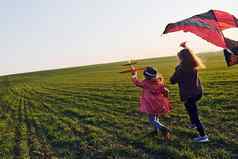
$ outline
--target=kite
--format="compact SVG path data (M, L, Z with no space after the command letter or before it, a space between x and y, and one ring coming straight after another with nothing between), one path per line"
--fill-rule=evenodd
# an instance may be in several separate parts
M196 15L191 17L175 23L171 23L167 25L163 33L164 34L179 31L190 32L215 45L224 49L224 55L228 66L234 65L234 64L238 63L238 56L238 52L233 52L238 50L238 41L235 41L225 37L222 31L227 29L234 28L238 28L238 19L233 15L229 13L223 11L215 10L210 10L208 12ZM237 56L237 60L233 60L231 61L231 54L236 56Z

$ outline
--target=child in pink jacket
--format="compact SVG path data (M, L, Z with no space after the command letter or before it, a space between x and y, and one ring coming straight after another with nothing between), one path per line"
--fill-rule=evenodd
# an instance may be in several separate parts
M135 85L141 88L142 88L142 93L140 97L140 102L139 111L147 114L149 118L149 122L153 125L155 129L154 133L157 133L159 129L160 130L165 139L169 139L170 137L169 129L165 126L159 122L159 116L164 115L171 111L171 105L168 98L168 90L165 86L162 77L157 77L157 71L151 67L147 67L144 71L144 75L145 79L142 81L137 79L137 72L136 72L134 67L132 65L132 80Z

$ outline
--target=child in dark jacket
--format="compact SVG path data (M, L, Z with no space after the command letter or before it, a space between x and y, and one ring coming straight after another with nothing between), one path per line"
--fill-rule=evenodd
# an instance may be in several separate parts
M201 68L205 68L205 67L199 58L195 55L187 48L185 43L182 43L181 46L184 47L177 55L180 62L178 66L176 67L175 72L170 79L171 83L174 84L178 83L180 93L181 101L183 101L186 109L189 115L191 123L190 128L197 128L198 133L199 131L199 136L192 139L196 142L205 142L209 141L208 136L205 134L203 125L201 123L198 115L197 106L197 102L201 99L203 91L202 88L199 77L198 76L198 69Z

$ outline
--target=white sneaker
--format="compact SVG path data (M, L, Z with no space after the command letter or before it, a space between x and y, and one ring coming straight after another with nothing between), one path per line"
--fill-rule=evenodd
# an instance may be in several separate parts
M207 135L206 135L202 137L200 136L193 138L193 141L196 142L201 143L210 141L209 140L209 139Z

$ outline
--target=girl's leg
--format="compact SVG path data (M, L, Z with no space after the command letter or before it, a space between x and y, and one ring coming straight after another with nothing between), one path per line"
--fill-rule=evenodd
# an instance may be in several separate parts
M149 118L150 124L151 122L154 126L156 130L156 133L158 129L162 134L165 140L170 140L171 138L170 130L165 126L159 122L159 118L158 120L157 116L150 115Z
M156 117L158 116L150 115L149 116L149 122L156 128L154 129L164 130L168 130L169 132L169 129L164 125L160 123L158 118Z
M149 115L149 121L155 128L156 129L160 129L162 126L162 124L158 121L156 116L154 115Z
M196 125L197 129L198 133L199 131L200 136L205 136L204 128L203 127L199 119L198 113L197 109L196 100L195 100L191 98L189 99L188 100L185 105L186 105L187 108L192 122Z
M195 122L193 121L192 114L190 110L190 103L186 102L184 103L187 113L188 113L191 124L191 125L195 125Z
M201 99L202 95L202 94L199 95L195 97L192 97L190 98L184 103L185 107L190 119L191 125L195 125L195 122L193 120L193 115L191 111L190 110L191 108L190 107L191 103L193 105L194 102L196 106L196 102Z

